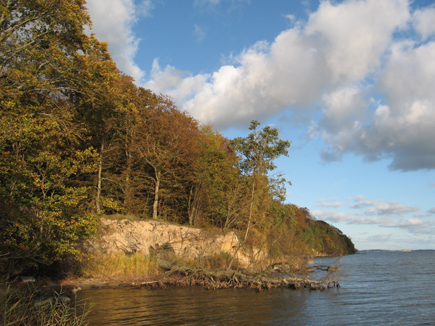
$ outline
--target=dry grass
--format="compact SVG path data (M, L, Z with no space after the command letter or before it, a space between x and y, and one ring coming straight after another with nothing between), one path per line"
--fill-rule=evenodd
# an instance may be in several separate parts
M160 274L156 258L149 255L144 255L139 252L131 255L127 255L123 253L117 253L99 257L95 257L84 264L82 271L83 277L96 278L134 279L143 279L152 278Z
M18 291L12 291L9 285L3 292L0 292L0 312L1 318L0 322L5 326L16 326L20 325L31 326L47 325L54 326L79 326L86 325L85 318L93 305L82 302L71 307L68 302L63 302L62 293L55 293L50 300L46 300L46 304L37 304L41 301L40 297L44 294L34 287L30 286L26 289Z

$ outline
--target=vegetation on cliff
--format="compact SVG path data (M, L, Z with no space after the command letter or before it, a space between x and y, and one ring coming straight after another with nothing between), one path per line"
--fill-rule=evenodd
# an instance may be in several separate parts
M289 254L311 255L316 253L339 254L353 253L355 249L350 239L338 230L324 222L315 220L306 209L283 203L285 178L272 174L274 158L288 154L289 142L279 139L277 130L268 126L261 129L258 121L252 121L248 137L228 140L210 126L203 126L185 112L180 112L171 99L135 85L132 78L121 73L112 60L105 44L84 33L84 28L91 23L83 0L0 1L0 272L7 276L17 275L29 268L41 269L45 266L54 266L80 254L70 243L96 233L99 215L127 214L191 225L235 230L239 235L240 245L266 248L271 258Z

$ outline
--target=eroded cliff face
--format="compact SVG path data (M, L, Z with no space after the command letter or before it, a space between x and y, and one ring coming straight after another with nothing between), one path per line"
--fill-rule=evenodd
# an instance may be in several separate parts
M85 241L82 245L85 250L94 254L109 254L119 252L130 254L137 252L148 254L155 252L160 253L171 253L177 257L182 258L189 258L197 260L223 252L234 254L239 242L234 232L230 232L225 234L211 234L205 231L199 229L182 226L178 226L152 220L144 221L117 220L101 219L101 231L94 237ZM237 254L237 258L241 267L249 265L250 260L248 255L244 250L240 250Z

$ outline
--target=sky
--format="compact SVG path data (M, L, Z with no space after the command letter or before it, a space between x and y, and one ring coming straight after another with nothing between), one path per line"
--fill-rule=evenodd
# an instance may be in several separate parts
M308 208L314 218L331 223L350 237L358 249L435 249L435 1L381 0L349 0L341 1L295 0L86 0L93 24L91 32L101 41L108 42L112 57L121 71L135 78L137 85L171 96L181 110L185 110L203 124L211 124L227 138L247 136L250 120L259 120L262 126L270 125L278 129L281 138L292 142L288 157L279 157L277 172L283 173L293 184L287 187L287 202Z

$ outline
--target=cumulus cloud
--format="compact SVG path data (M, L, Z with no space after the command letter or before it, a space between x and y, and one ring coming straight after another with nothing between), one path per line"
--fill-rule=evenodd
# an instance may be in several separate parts
M340 207L344 206L344 204L339 202L334 202L336 203L321 203L320 206L325 207Z
M322 154L322 158L327 161L339 160L343 154L352 152L362 156L369 161L391 158L391 169L402 170L435 169L435 127L435 93L432 88L435 83L435 42L430 41L435 29L433 22L434 7L412 11L407 0L348 0L338 4L323 0L316 12L310 15L307 23L299 22L291 28L280 33L272 43L260 41L233 57L234 61L209 74L189 75L169 66L162 68L153 66L153 73L147 86L156 91L173 95L180 106L202 122L214 125L220 129L245 125L252 119L260 119L288 110L313 111L319 108L320 112L311 123L308 135L312 137L321 137L327 142L327 148ZM394 33L410 29L417 31L425 42L409 38L395 39ZM217 4L221 1L197 1Z
M383 202L376 200L365 200L365 196L359 195L353 198L349 198L355 203L347 207L357 210L355 214L350 214L343 211L331 211L315 210L310 213L318 219L333 223L342 223L354 225L370 225L387 228L396 228L405 230L413 234L429 234L435 231L435 221L426 219L430 214L425 215L419 214L420 208L411 206L407 206L397 202ZM328 205L324 199L318 200L321 207L341 207L341 205ZM435 215L435 207L427 212ZM342 210L347 208L342 208Z
M403 205L398 202L391 201L386 203L375 200L370 201L360 201L356 204L349 206L355 209L365 208L366 214L371 215L381 215L379 216L386 215L399 215L399 216L404 214L416 212L421 209L418 207L407 206Z
M430 36L435 34L435 23L434 25L435 17L435 9L433 6L428 8L416 10L413 15L413 23L414 27L420 34L425 41Z
M335 202L329 203L325 202L326 200L324 199L320 199L322 200L317 200L318 204L319 202L318 206L323 207L340 207L344 206L344 204L340 202ZM331 198L327 200L332 200L336 199L338 198Z
M364 110L363 104L355 106L354 102L363 97L357 86L350 85L375 70L380 64L382 55L390 44L393 32L406 25L409 17L408 3L404 0L390 0L382 1L369 0L365 1L348 1L336 7L328 2L322 2L318 10L311 15L305 26L300 24L279 34L271 45L261 40L234 58L238 64L224 66L210 75L204 75L205 80L201 90L190 97L186 96L181 104L183 108L205 123L211 123L220 128L224 128L236 124L246 124L249 120L280 112L292 105L307 106L316 101L320 103L322 98L328 104L324 111L327 117L331 119L331 129L335 130L333 125L352 118L357 113ZM325 86L332 91L325 94ZM344 112L347 117L340 117ZM347 102L342 105L341 100Z
M306 22L298 21L291 14L292 27L281 32L271 43L259 41L237 55L231 55L231 61L212 73L193 75L171 66L160 67L156 58L145 87L173 96L181 109L188 111L203 123L211 124L220 129L243 126L253 119L261 119L289 110L298 115L308 118L308 137L321 137L327 145L321 156L326 161L338 160L346 153L354 153L369 161L391 159L391 169L404 171L435 168L435 117L435 93L432 88L435 83L435 23L435 8L431 6L412 11L409 0L346 0L342 2L322 1ZM132 76L141 84L145 74L133 61L139 40L131 31L139 16L149 15L153 7L152 0L144 0L138 5L132 0L89 0L88 5L97 38L109 42L109 49L121 70ZM230 7L249 2L248 0L195 0L194 5L204 8L215 8L224 4ZM203 26L194 25L198 41L206 36ZM395 32L406 31L400 39L395 38ZM417 32L417 37L408 32Z
M316 59L316 52L310 44L309 40L300 37L301 30L289 30L282 33L272 45L265 42L258 42L235 59L239 65L225 65L211 75L200 75L186 77L199 79L203 81L200 91L183 95L182 108L188 111L202 122L214 124L218 129L236 125L244 125L250 120L281 112L284 107L291 104L302 103L308 104L319 92L323 78L318 74L321 70ZM168 72L168 67L163 71L159 71L158 74L164 74ZM168 90L159 88L158 92L165 92ZM187 88L185 91L190 92Z
M172 66L168 65L163 69L162 69L157 58L153 62L151 73L151 80L145 83L144 87L152 90L157 93L163 93L172 97L176 103L182 103L193 96L197 93L202 91L203 87L207 80L208 75L201 75L201 74L194 76L189 75L189 72L179 70Z
M132 31L132 27L137 21L140 16L148 16L153 7L152 0L142 0L139 4L135 4L134 0L87 0L87 8L94 26L90 32L95 33L97 38L101 41L108 42L108 47L113 59L117 64L118 68L125 73L133 77L139 84L143 82L145 74L134 61L134 58L138 49L139 40Z
M318 219L323 220L334 223L338 223L359 224L380 224L382 221L382 219L378 218L359 217L359 216L352 215L341 212L337 212L325 211L315 210L310 213Z
M386 1L369 0L365 1L346 1L339 5L334 5L327 1L321 2L318 10L311 15L305 30L306 35L318 38L319 40L317 47L321 49L321 56L325 63L326 68L329 68L332 82L360 80L380 65L381 56L391 40L392 32L405 25L410 16L407 1Z

